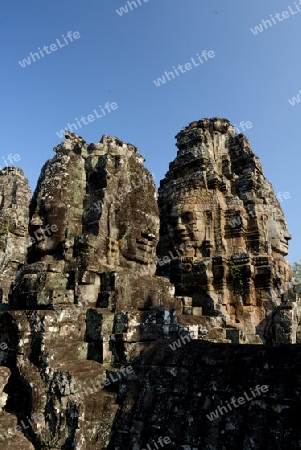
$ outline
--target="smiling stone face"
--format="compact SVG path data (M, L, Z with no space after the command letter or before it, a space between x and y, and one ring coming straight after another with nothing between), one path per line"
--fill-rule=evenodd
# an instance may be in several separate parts
M123 197L114 208L114 226L116 229L116 235L120 251L120 263L128 261L133 261L143 264L149 264L154 262L156 258L155 252L159 237L159 217L158 207L155 195L155 187L153 182L147 175L144 168L140 168L140 177L144 177L144 184L137 189L133 188L138 180L135 178L130 179L130 186L131 190L127 193L125 193ZM134 163L132 162L132 169Z
M155 251L159 234L159 214L156 196L156 189L150 173L142 165L143 159L132 146L122 147L117 145L113 148L110 147L111 143L108 139L103 138L103 149L108 152L103 156L91 156L87 173L87 190L90 194L85 205L85 210L89 212L94 204L99 203L98 211L94 213L83 214L83 233L87 235L89 249L87 258L89 267L95 268L101 264L109 264L110 266L121 267L139 268L139 265L154 265L156 258ZM98 180L97 187L95 180Z
M36 210L29 223L29 227L32 235L33 247L38 254L42 256L54 253L54 252L59 253L59 243L64 242L66 230L65 221L67 207L62 203L58 202L58 204L54 205L50 203L45 204L41 209L40 216Z
M193 241L197 246L198 242L200 245L199 233L198 231L200 227L198 225L200 218L194 209L190 208L185 204L180 204L174 206L171 213L169 223L170 221L170 227L169 229L171 238L174 238L175 243L177 242L181 243L185 243L188 241Z
M73 240L76 236L81 234L82 230L83 197L86 191L86 184L85 161L82 156L69 150L69 155L59 151L54 158L46 163L43 169L35 192L30 207L30 217L29 228L33 243L30 255L30 260L35 261L47 257L55 260L63 258L64 252L65 240Z
M288 250L289 240L291 239L291 235L288 231L286 222L280 213L274 213L268 220L268 239L270 242L272 250L275 254L279 254L285 256L288 254Z
M192 306L201 307L209 314L223 314L230 317L234 324L249 321L248 325L250 334L254 334L255 327L263 331L264 314L263 299L269 305L270 292L276 284L287 282L290 277L290 268L284 257L288 252L288 242L290 238L284 216L272 186L264 176L262 167L258 159L254 154L248 141L243 135L236 135L234 127L226 120L214 118L191 123L176 136L178 151L175 160L170 163L168 172L160 184L158 201L160 210L160 239L157 251L160 261L165 256L166 263L158 268L158 273L169 278L176 285L176 295L192 297ZM193 246L190 251L178 256L168 263L167 256L182 245L189 243ZM282 273L275 273L273 263L276 259L281 261ZM258 309L251 317L247 309L251 305ZM199 267L203 267L205 275L199 276Z
M211 229L212 215L210 210L205 210L200 207L200 205L196 205L189 207L184 201L184 203L174 206L170 216L170 235L174 237L175 241L183 243L191 242L194 247L199 248L201 247L205 240L210 240L212 236Z
M169 242L170 250L189 245L185 253L185 257L193 257L197 260L208 255L208 243L214 243L213 210L217 198L200 186L200 189L191 189L189 196L187 192L178 192L175 203L169 206L169 215L161 221L161 232L162 242ZM168 250L164 250L166 255L168 254Z
M155 255L155 250L158 240L158 228L159 222L157 216L146 214L148 213L138 210L131 210L131 219L126 221L122 217L119 223L119 240L120 252L123 257L128 260L133 260L145 264L153 262Z

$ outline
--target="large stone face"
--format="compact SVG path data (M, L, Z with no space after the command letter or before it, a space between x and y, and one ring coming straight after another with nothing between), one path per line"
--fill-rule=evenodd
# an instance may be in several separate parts
M58 153L53 159L47 162L42 170L30 207L30 217L29 226L33 244L28 255L28 262L19 274L12 290L12 305L16 307L41 305L45 307L54 304L73 302L75 298L80 301L87 284L96 286L99 292L100 274L120 266L136 271L142 266L147 266L147 273L155 274L155 250L158 239L158 210L155 194L155 187L150 174L142 165L143 159L137 152L135 147L124 143L113 137L104 136L100 143L88 145L84 142L78 143L68 138L54 150Z
M290 237L282 210L271 185L264 176L262 167L245 136L235 134L235 128L225 119L213 118L191 123L188 127L183 128L176 137L178 150L176 159L171 163L167 174L160 184L159 195L160 220L161 226L158 250L159 264L158 273L169 277L176 288L176 295L192 297L192 306L202 307L204 316L224 316L225 325L243 330L247 334L246 342L258 342L257 335L265 342L265 333L269 315L281 301L279 294L281 287L291 280L291 270L289 264L284 257L288 252L288 243Z

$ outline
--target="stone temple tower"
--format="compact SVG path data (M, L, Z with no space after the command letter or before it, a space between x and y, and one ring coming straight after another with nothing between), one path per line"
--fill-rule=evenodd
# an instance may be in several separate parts
M235 331L239 342L243 338L245 342L266 342L272 312L281 304L281 288L291 280L291 268L285 257L288 252L288 242L291 238L283 213L272 186L265 177L258 157L254 154L246 137L235 133L235 127L226 119L214 118L210 119L204 118L183 128L176 136L178 152L159 188L160 230L160 240L157 251L158 259L158 274L168 277L176 287L176 294L190 310L202 308L202 315L208 318L222 316L224 325L229 328L229 338ZM185 253L176 250L185 247Z

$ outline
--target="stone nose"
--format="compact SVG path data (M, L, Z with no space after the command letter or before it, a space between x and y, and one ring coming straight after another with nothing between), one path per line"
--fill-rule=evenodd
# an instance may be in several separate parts
M39 227L43 225L43 221L42 220L38 215L34 215L30 221L29 224L33 227Z
M178 218L177 224L176 227L177 231L181 232L184 231L185 231L185 227L182 223L181 218Z

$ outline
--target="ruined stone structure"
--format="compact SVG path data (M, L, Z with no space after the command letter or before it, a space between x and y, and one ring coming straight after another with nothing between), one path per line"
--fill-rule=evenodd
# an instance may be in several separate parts
M44 421L33 424L29 431L23 431L36 448L71 448L76 442L77 448L92 450L104 448L108 442L109 433L117 408L114 381L102 390L99 386L109 374L114 374L122 364L129 364L140 352L142 347L160 338L177 338L184 329L177 322L176 312L181 302L174 295L174 288L166 278L154 277L156 266L156 247L159 236L159 221L155 186L150 174L142 165L144 160L134 146L124 143L113 137L103 136L101 142L89 145L84 142L68 138L55 148L56 156L43 166L36 190L30 203L28 223L31 244L24 262L16 274L10 290L9 311L0 318L1 337L10 350L3 352L2 361L11 371L14 382L24 383L24 389L18 394L27 399L23 408L18 404L17 397L10 405L10 410L21 421L31 414L46 413Z
M280 292L291 279L291 270L286 258L290 236L282 210L271 185L264 176L261 164L253 152L246 137L235 133L235 128L225 119L202 119L183 128L176 137L178 150L176 159L171 163L165 178L161 182L159 192L160 221L161 225L158 253L161 262L158 273L169 277L171 282L175 284L177 296L182 296L185 313L199 316L200 307L207 318L219 318L229 337L239 342L252 343L268 342L272 337L272 314L276 307L282 304ZM191 245L186 253L170 259L170 254L187 243ZM296 331L291 334L292 342L296 342ZM220 333L222 339L225 330L221 328ZM204 328L204 320L199 322Z
M1 199L0 214L1 271L0 356L0 444L6 449L118 450L141 449L156 436L170 436L171 442L168 448L187 450L234 444L231 440L213 440L213 446L202 444L196 428L192 433L182 434L182 424L168 433L158 423L182 420L189 413L189 423L217 404L213 401L197 402L176 407L174 416L168 418L163 410L177 404L177 392L183 392L187 383L195 386L193 373L188 373L186 366L197 367L198 354L212 348L208 364L216 358L215 348L231 350L231 343L275 344L299 342L301 334L299 324L299 288L281 295L291 278L290 268L285 258L289 236L284 218L271 186L263 176L261 167L245 137L235 135L233 127L224 119L203 119L182 130L178 136L178 154L159 190L159 209L155 185L136 147L111 136L103 136L99 143L88 144L79 136L66 132L66 139L54 149L56 155L44 165L31 201L27 181L20 169L8 168L0 172ZM205 388L208 398L216 392L214 382ZM221 386L221 397L231 391ZM211 341L210 343L188 342L193 339ZM257 383L256 370L249 380ZM223 429L212 427L212 436ZM256 352L245 350L252 360ZM194 349L186 362L184 354ZM155 413L146 426L151 409ZM293 429L289 436L297 442ZM172 393L175 377L179 382ZM197 396L203 395L200 383ZM231 376L233 391L236 377ZM224 361L216 363L222 368Z

